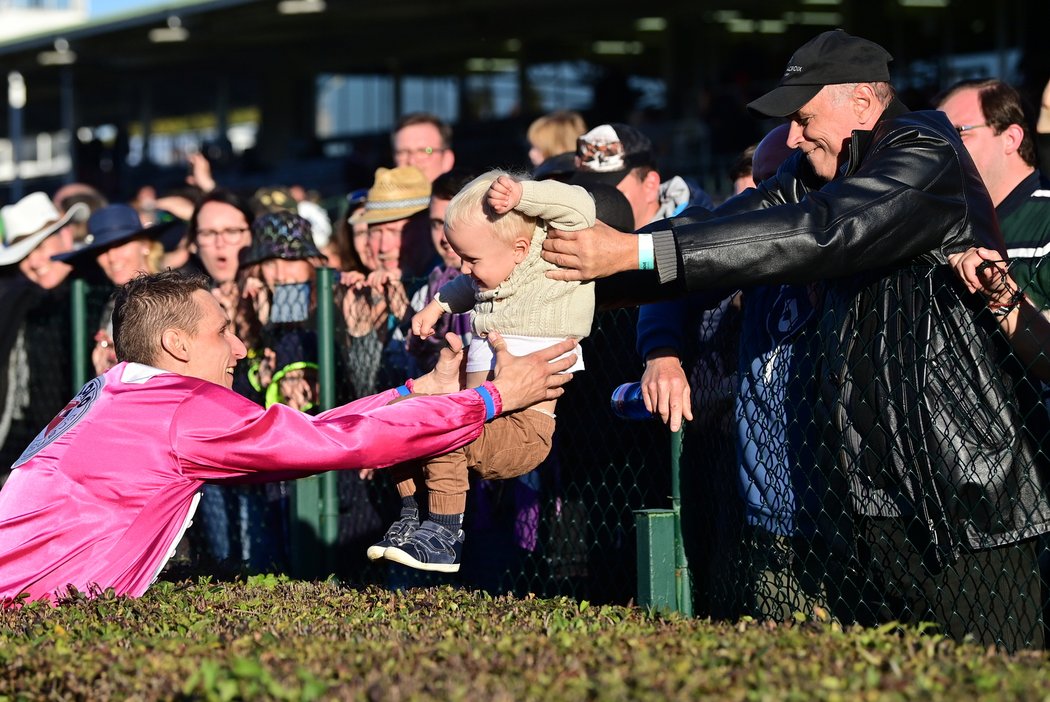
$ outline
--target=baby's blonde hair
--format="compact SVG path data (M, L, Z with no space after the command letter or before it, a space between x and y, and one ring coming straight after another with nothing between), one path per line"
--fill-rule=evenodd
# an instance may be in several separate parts
M518 182L528 178L524 176L497 169L485 173L469 183L453 197L448 206L445 217L446 231L454 230L462 224L470 222L477 223L485 222L489 225L494 235L501 240L509 243L519 236L523 235L531 239L531 234L536 225L536 218L525 215L513 209L502 215L496 213L487 202L486 195L491 185L501 176L506 176Z

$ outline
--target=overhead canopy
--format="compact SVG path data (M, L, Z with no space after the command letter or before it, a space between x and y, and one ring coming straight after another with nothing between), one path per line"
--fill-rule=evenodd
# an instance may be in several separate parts
M750 98L771 86L793 49L822 30L837 26L885 45L901 67L921 58L935 60L947 52L994 51L1032 45L1027 62L1050 71L1041 29L1050 26L1050 4L1042 0L1004 0L995 4L973 0L756 0L668 0L648 6L635 0L367 0L326 0L323 11L284 15L279 9L310 9L310 0L207 0L159 4L143 11L105 18L72 28L0 44L0 61L6 70L24 74L30 97L24 115L26 133L55 131L69 124L123 124L140 119L257 105L265 120L279 113L283 128L270 133L280 143L291 133L313 130L313 81L318 74L464 75L471 59L514 59L519 66L558 61L583 61L622 69L625 73L662 79L668 87L667 118L693 113L698 85L733 85ZM40 64L57 45L76 55L69 66ZM185 31L185 41L157 42L149 37L155 29ZM63 80L73 103L62 105ZM0 114L0 134L6 134L6 114Z

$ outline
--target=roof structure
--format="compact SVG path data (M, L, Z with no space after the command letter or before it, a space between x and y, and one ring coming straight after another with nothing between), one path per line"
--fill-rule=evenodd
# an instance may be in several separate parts
M670 0L652 6L633 0L392 0L182 0L0 44L0 67L23 74L30 95L22 119L27 132L53 131L83 124L124 124L158 117L256 107L262 116L265 153L276 156L293 135L314 130L314 79L321 74L375 74L399 76L462 76L492 60L513 60L521 69L535 63L582 61L666 82L669 120L693 111L697 85L716 84L735 86L747 98L770 88L793 49L820 31L837 26L883 44L903 67L924 59L934 63L947 53L998 51L1019 46L1029 65L1050 74L1050 56L1038 28L1050 26L1050 4L1043 0L1003 0L991 4L974 0ZM0 110L0 135L8 130L7 117ZM281 12L313 8L321 12Z

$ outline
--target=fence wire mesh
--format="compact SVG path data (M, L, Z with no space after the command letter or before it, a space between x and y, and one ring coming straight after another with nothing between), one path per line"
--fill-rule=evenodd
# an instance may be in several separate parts
M1046 408L1044 402L1046 323L1034 308L1012 328L987 309L984 297L967 293L947 268L915 267L856 280L744 290L715 303L693 301L683 362L692 387L695 419L686 426L681 464L683 538L692 573L694 612L702 617L787 619L799 613L870 625L888 621L933 622L938 632L1011 648L1043 645L1050 559ZM399 496L385 471L338 475L339 525L333 570L348 583L406 586L444 582L515 594L567 595L596 602L629 602L637 593L634 510L670 506L669 433L659 421L629 422L613 416L608 399L616 385L640 378L643 366L635 351L637 310L601 312L583 348L587 364L559 403L553 452L537 470L509 482L474 480L469 491L462 572L438 576L366 559L364 552L398 516ZM377 289L335 286L336 403L342 403L398 384L433 364L433 349L406 351L406 322L426 281ZM3 459L9 464L69 397L69 294L62 292L26 298L15 336L6 340ZM289 568L290 483L257 487L208 486L187 544L207 567L252 571ZM282 402L317 412L317 336L313 314L317 292L296 295L275 296L237 375L236 389L261 403ZM1044 269L1022 260L1012 270L1037 300ZM89 329L103 318L109 287L92 286L87 307ZM282 312L280 304L304 304L307 308Z

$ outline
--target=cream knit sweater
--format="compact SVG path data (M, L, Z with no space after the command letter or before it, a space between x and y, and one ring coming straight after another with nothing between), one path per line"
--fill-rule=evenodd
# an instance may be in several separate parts
M557 267L542 259L540 254L548 226L561 230L576 231L592 226L595 221L595 202L584 188L555 181L524 181L522 198L515 209L527 215L538 218L527 257L515 267L508 279L492 290L480 291L471 276L459 276L442 287L434 298L446 313L460 313L473 309L472 324L475 334L483 334L494 330L504 334L539 337L582 339L590 334L594 313L594 282L560 281L548 279L544 273Z

